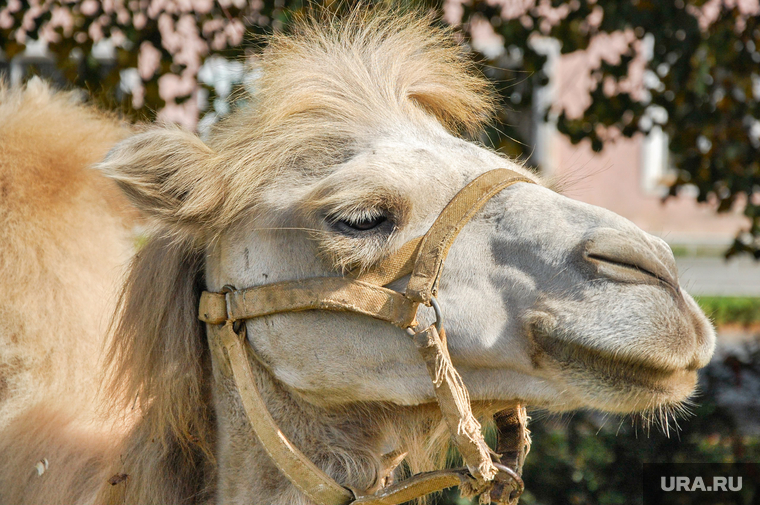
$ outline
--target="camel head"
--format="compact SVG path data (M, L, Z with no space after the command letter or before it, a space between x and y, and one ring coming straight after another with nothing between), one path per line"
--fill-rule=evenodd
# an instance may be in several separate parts
M150 129L117 145L100 167L118 182L133 202L180 240L188 239L205 251L205 288L217 292L227 285L243 288L294 279L342 275L369 267L428 229L452 196L478 175L496 168L512 168L538 184L518 183L500 192L467 224L451 248L441 278L438 300L444 314L450 355L476 402L507 405L519 402L556 411L588 407L619 413L676 407L694 392L698 369L706 365L714 347L714 329L691 297L680 288L673 255L666 243L610 211L566 198L549 188L539 175L465 137L480 127L493 108L487 84L475 74L458 46L423 21L368 18L319 27L305 23L292 35L275 36L260 59L251 102L215 128L206 142L187 132L171 128ZM343 312L305 311L247 320L248 345L273 377L298 397L321 408L377 401L409 406L434 402L433 387L413 343L403 330L366 316ZM422 306L419 318L432 323L432 311ZM406 278L393 282L389 287L403 292Z

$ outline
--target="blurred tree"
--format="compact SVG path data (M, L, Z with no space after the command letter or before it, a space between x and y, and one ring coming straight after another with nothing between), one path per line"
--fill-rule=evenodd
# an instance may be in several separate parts
M491 143L503 151L536 164L531 158L539 120L555 121L558 129L576 143L588 139L597 152L610 138L648 132L658 121L669 137L672 162L677 170L669 192L674 196L685 184L696 186L698 201L717 200L719 213L742 204L752 228L738 237L728 253L749 252L760 258L760 34L760 10L757 0L567 0L416 0L412 3L440 13L473 48L484 73L495 82L504 106L488 135ZM29 39L45 39L66 81L87 89L99 101L139 119L165 118L193 128L199 116L197 95L203 87L213 101L214 86L198 86L198 73L203 62L212 55L241 60L254 47L255 37L245 42L245 33L260 34L285 27L295 13L304 8L304 0L23 0L10 0L0 10L0 46L8 60L22 51ZM586 49L596 36L621 33L627 46L618 61L602 61L600 67L589 71L594 84L588 106L579 117L552 108L540 98L540 89L548 83L546 41L556 40L563 55ZM95 58L92 49L106 38L115 48L113 60ZM353 2L315 2L333 10L349 9ZM634 64L645 73L641 83L633 83L630 74Z

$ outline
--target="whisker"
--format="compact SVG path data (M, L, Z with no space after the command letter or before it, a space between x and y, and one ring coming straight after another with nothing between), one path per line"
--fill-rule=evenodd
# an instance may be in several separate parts
M310 233L314 233L323 234L329 236L333 236L333 233L328 231L313 228L301 227L255 227L252 231L305 231Z

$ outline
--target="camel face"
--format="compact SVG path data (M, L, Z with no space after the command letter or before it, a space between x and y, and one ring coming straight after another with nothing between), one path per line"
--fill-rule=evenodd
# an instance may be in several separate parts
M479 426L460 400L466 398L440 346L430 369L447 377L457 407L438 409L427 367L406 330L358 313L308 310L246 320L248 357L228 325L201 325L203 291L219 292L226 284L241 289L295 279L357 274L426 232L453 196L477 176L496 168L512 168L538 184L516 183L491 198L459 234L444 265L438 294L451 356L483 418L513 406L510 424L521 447L506 450L516 472L527 449L523 403L561 410L589 406L611 411L671 411L692 392L696 370L707 362L715 339L711 326L689 296L679 290L672 256L666 245L608 211L569 200L543 187L538 177L460 135L477 132L494 110L488 83L478 75L457 43L428 18L361 11L343 20L303 20L292 35L276 34L260 57L256 89L246 106L216 126L206 140L173 126L127 128L37 84L7 93L0 84L0 125L9 127L0 132L0 172L10 170L9 204L0 210L10 227L2 252L7 258L5 320L0 380L14 396L2 404L0 503L266 503L276 505L312 503L299 484L276 465L263 441L286 438L332 480L360 492L386 485L402 457L414 473L442 466L451 425L474 435ZM156 230L133 258L119 295L107 296L121 280L119 266L132 250L128 229L145 218ZM235 387L214 336L224 329L250 387ZM274 422L269 437L255 436L248 421L254 388ZM55 188L55 201L26 198L30 188ZM30 470L41 456L51 463L41 479ZM422 306L418 317L424 325L433 321L432 310ZM407 288L404 277L388 285L399 292ZM472 438L487 461L485 443L479 435ZM115 316L109 335L98 323ZM100 396L86 386L105 382Z
M689 295L680 290L673 256L667 245L614 213L569 199L539 185L519 183L501 192L467 225L453 245L443 271L438 299L443 311L451 356L476 401L525 402L559 411L586 406L626 413L681 402L694 390L697 369L707 364L714 344L714 330ZM490 151L447 134L432 121L377 138L357 140L350 156L319 178L307 179L289 174L272 183L270 198L240 225L227 232L211 250L207 265L210 288L219 289L227 283L240 288L292 279L336 275L371 265L412 238L423 235L448 201L473 177L497 167L529 173ZM312 311L271 316L247 321L249 344L275 377L311 401L324 406L361 401L383 401L411 405L435 401L432 386L415 347L404 331L369 317L345 313ZM392 283L390 287L403 293L407 278ZM420 317L432 323L432 310L421 307Z

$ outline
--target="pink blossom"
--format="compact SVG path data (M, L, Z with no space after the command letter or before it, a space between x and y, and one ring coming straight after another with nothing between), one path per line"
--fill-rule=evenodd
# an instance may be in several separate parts
M760 0L736 0L737 6L739 10L743 15L750 16L754 16L760 14Z
M98 11L100 7L100 3L95 0L86 0L81 3L80 8L80 12L86 16L94 16Z
M445 22L450 25L455 26L460 26L462 19L464 10L463 9L461 0L447 0L444 2L443 9L444 14L443 17Z
M129 23L130 17L130 12L126 9L122 8L117 10L117 22L123 25L127 25Z
M115 47L123 47L126 40L126 36L122 30L117 27L111 27L110 38Z
M0 28L5 29L10 29L13 25L14 19L12 16L8 7L4 9L0 10Z
M197 124L198 113L197 100L195 95L181 104L171 103L166 105L158 114L157 121L170 122L179 124L189 130L194 130Z
M139 49L138 60L138 71L141 78L146 81L153 77L159 68L161 60L161 52L153 46L150 41L143 41Z
M32 4L28 10L24 14L22 19L21 28L26 32L33 30L35 26L37 19L44 13L44 9L38 5L33 5L37 2L29 2Z
M481 15L474 15L470 21L470 31L472 38L472 44L474 49L482 53L489 58L496 58L504 49L504 38L495 32L490 22Z
M224 21L221 19L211 19L203 22L202 28L202 32L205 37L209 37L213 33L224 28Z
M136 12L133 17L133 25L136 30L142 30L146 26L148 18L143 12Z
M227 38L223 30L215 33L212 40L211 44L211 48L216 51L221 51L227 47Z
M214 0L193 0L194 8L194 12L201 14L205 14L211 12L213 8L214 4Z
M7 10L11 13L17 12L21 9L22 5L20 0L10 0L7 5Z
M202 56L208 53L208 44L200 36L197 24L193 15L185 14L179 20L176 25L176 32L179 36L180 44L179 51L174 52L174 62L186 66L189 71L195 75L199 69L202 63Z
M132 101L132 105L134 109L138 109L142 108L144 104L145 88L142 82L138 82L132 87L131 91Z
M74 18L69 8L61 6L56 6L51 13L51 19L48 24L53 28L62 28L63 37L69 37L72 35L74 27Z
M164 15L173 12L173 3L169 0L150 0L149 6L147 9L147 14L151 19L155 19L159 17L159 15Z
M165 102L169 103L173 102L176 98L190 95L195 92L197 85L195 76L186 71L180 76L173 74L165 74L160 77L158 81L159 89L159 95Z
M500 14L503 19L509 20L518 18L527 13L531 7L535 6L535 0L488 0L489 5L502 6Z
M245 32L245 28L243 24L239 19L233 19L225 26L224 31L227 36L228 42L230 46L234 46L238 45L242 42Z
M90 38L93 42L98 42L104 37L101 24L99 19L94 21L90 25L88 30L88 34Z
M585 51L578 51L561 56L556 72L557 80L554 86L558 91L553 109L558 112L562 110L571 118L580 118L591 102L590 91L596 88L599 83L593 75L594 70L598 69L603 61L613 65L620 64L622 56L633 43L637 54L630 66L635 71L617 87L613 81L603 82L603 91L610 96L621 91L633 92L639 98L643 92L641 82L646 61L632 31L610 33L595 35Z
M182 43L181 36L176 33L172 16L168 14L161 14L158 20L158 26L161 37L161 41L164 48L170 53L174 53L180 50Z

